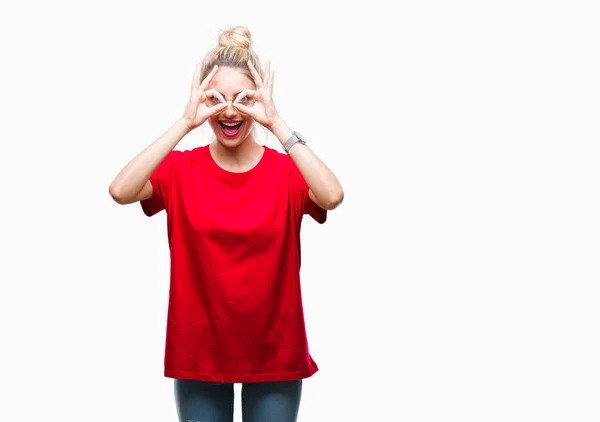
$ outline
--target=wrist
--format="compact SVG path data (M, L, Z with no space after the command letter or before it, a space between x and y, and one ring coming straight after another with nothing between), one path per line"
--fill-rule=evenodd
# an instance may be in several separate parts
M277 118L268 128L278 139L283 146L287 140L292 135L292 131L283 119Z
M194 128L191 126L191 122L187 119L183 117L181 117L175 122L175 126L182 130L186 132L190 132Z

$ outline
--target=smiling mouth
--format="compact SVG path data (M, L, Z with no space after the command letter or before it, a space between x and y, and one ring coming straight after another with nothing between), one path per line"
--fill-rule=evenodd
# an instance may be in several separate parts
M243 126L243 121L234 122L236 121L229 122L219 121L223 135L227 137L232 138L238 135L241 130L242 124Z

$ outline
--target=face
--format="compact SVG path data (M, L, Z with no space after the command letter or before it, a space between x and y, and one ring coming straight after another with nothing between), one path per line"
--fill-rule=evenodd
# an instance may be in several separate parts
M228 104L225 109L209 118L209 123L215 133L217 140L227 147L234 147L243 143L251 132L252 126L254 121L250 116L242 114L232 105L234 101L238 101L242 104L249 105L248 98L238 98L238 94L245 89L256 89L253 81L239 69L228 67L220 67L208 86L208 89L213 89L219 92ZM215 98L207 98L207 106L218 104L219 99Z

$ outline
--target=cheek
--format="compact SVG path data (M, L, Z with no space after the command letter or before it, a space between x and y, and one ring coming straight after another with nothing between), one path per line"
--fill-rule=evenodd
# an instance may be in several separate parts
M250 133L251 132L254 125L254 120L252 119L246 119L245 124L245 130L244 130L246 134Z
M215 130L218 126L217 119L213 116L212 116L208 118L208 122L212 129Z

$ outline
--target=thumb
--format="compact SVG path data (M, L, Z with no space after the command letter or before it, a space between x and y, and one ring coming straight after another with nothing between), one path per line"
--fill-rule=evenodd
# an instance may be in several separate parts
M216 106L208 107L207 108L209 112L208 115L211 116L223 110L228 106L227 103L222 103Z
M250 107L240 104L238 104L234 102L233 105L234 107L244 114L251 115L249 116L253 117L252 111L252 107Z

